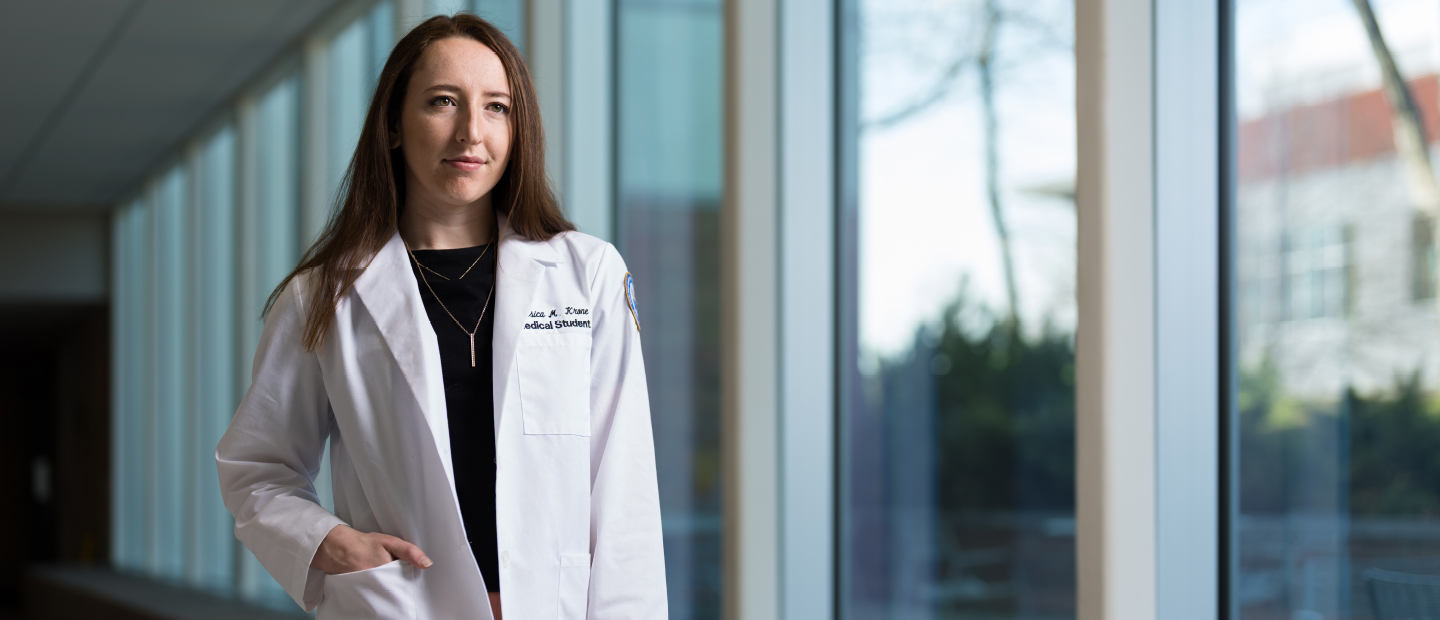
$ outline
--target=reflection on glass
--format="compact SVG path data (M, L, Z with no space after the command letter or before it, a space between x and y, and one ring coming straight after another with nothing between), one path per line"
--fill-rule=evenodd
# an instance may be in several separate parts
M1244 619L1417 618L1405 601L1440 608L1440 578L1440 348L1434 262L1434 202L1425 196L1435 177L1424 147L1397 150L1396 145L1434 143L1437 126L1437 72L1440 68L1440 5L1428 0L1371 0L1386 50L1377 51L1352 0L1240 0L1235 13L1235 86L1238 121L1235 247L1238 470L1238 515L1234 515L1238 569L1232 585L1234 611ZM1420 120L1417 132L1404 133L1384 92L1380 58L1388 56L1395 62L1416 112L1399 118Z
M719 0L619 0L616 5L617 77L617 244L633 274L643 323L644 347L662 508L670 618L721 618L719 378L719 215L721 180L721 101L722 14Z
M1035 2L900 0L852 0L844 9L842 125L842 186L840 212L842 403L841 611L846 618L1066 618L1075 616L1074 475L1074 114L1073 5L1067 0Z

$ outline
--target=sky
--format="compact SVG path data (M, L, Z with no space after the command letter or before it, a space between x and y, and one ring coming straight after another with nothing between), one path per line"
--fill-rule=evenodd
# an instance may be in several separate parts
M981 105L972 62L940 102L891 126L863 128L859 142L860 252L860 342L869 361L902 353L913 343L919 330L938 321L944 307L964 291L968 298L1002 314L1006 306L1001 258L985 194ZM1002 7L1024 11L1024 23L1003 26L998 43L998 96L1002 199L1014 241L1022 321L1032 330L1046 324L1068 331L1074 329L1075 221L1072 203L1032 191L1038 187L1073 186L1075 164L1073 4L1066 0L1001 1ZM1238 0L1236 13L1237 107L1242 120L1285 107L1379 86L1378 72L1351 0ZM977 0L861 0L860 80L862 120L883 118L930 91L953 60L974 52L980 37ZM1440 69L1440 0L1373 0L1382 29L1405 75L1420 75Z
M1261 115L1267 110L1332 99L1343 94L1379 87L1380 73L1352 0L1239 0L1236 9L1236 71L1237 111L1242 119ZM1372 0L1381 29L1403 75L1412 76L1434 72L1440 64L1440 0Z
M1002 264L984 183L983 122L976 73L971 62L943 101L894 125L862 129L860 141L860 325L862 350L870 356L892 356L908 348L923 325L937 323L945 306L965 290L968 298L1002 314L1006 307ZM1074 79L1071 6L1067 1L1046 0L1009 4L1029 15L1027 25L1002 26L997 44L997 106L999 110L1001 178L1005 216L1013 237L1022 322L1035 329L1048 321L1062 329L1074 329L1074 210L1069 200L1039 194L1037 188L1074 186ZM861 5L861 119L881 119L929 92L945 69L961 56L972 56L980 36L975 0L868 0Z

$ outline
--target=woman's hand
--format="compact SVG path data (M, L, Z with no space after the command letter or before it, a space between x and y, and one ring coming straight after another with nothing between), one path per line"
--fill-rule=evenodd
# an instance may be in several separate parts
M331 529L315 553L310 566L332 575L359 571L377 567L395 560L404 560L419 568L428 568L433 563L420 548L399 538L385 534L360 532L346 525L339 525Z

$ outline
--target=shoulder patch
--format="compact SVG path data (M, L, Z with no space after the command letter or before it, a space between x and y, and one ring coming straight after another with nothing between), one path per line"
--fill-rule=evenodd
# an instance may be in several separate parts
M629 272L626 272L624 286L627 305L631 312L638 332L640 328L638 317L638 309L634 289L633 278Z

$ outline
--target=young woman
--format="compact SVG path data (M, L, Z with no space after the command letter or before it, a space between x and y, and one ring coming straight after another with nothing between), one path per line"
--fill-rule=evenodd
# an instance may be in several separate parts
M518 51L496 28L471 14L432 17L400 40L383 68L347 177L340 209L321 237L271 297L248 391L216 452L221 489L241 540L300 606L325 618L500 618L502 608L514 618L665 618L667 602L650 418L633 289L623 260L611 245L572 230L545 181L543 132L533 84ZM312 483L329 440L335 512L321 508Z

